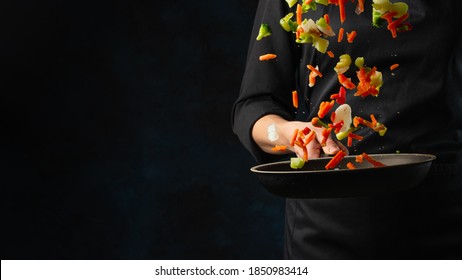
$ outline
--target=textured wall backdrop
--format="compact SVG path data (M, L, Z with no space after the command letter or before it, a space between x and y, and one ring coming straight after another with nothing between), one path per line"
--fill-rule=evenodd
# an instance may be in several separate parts
M0 2L0 97L2 133L1 156L2 259L263 259L282 258L284 201L267 193L248 169L255 163L232 133L230 123L231 106L238 93L257 1L232 0L212 1L61 1L55 0L33 1L9 1Z

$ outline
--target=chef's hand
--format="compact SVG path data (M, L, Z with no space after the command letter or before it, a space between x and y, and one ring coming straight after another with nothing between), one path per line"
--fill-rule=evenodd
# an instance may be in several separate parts
M316 132L316 138L307 145L308 155L308 159L319 158L322 154L322 152L327 155L334 155L340 150L348 151L344 145L337 141L333 140L330 135L324 146L321 145L322 139L322 132L323 128L313 126L310 122L288 121L277 115L269 114L259 119L254 125L252 132L252 136L257 145L264 151L268 153L277 154L282 152L276 152L271 149L276 145L284 145L288 147L286 153L295 153L298 157L302 158L304 153L302 148L296 145L291 147L289 144L295 129L303 130L306 127ZM269 137L268 130L275 130L274 134ZM269 139L276 135L277 140Z

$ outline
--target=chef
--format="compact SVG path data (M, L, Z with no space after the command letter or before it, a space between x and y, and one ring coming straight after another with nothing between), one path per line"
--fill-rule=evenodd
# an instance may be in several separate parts
M297 146L288 145L294 130L308 128L316 131L316 138L306 147L309 159L336 154L341 149L352 155L363 153L421 153L437 155L429 173L421 184L410 190L381 195L364 197L313 199L286 199L286 206L284 257L290 259L461 259L462 253L462 33L457 30L457 19L462 12L460 1L406 0L409 16L396 34L387 28L387 21L381 27L373 26L371 2L367 0L363 12L357 11L356 2L343 1L344 5L317 4L316 8L302 14L304 20L325 18L336 36L320 35L330 42L325 50L310 42L296 43L297 32L287 31L278 23L290 12L296 13L296 5L290 7L285 0L260 0L256 13L241 90L232 110L232 127L242 144L254 157L258 164L283 160L294 156L303 157L303 151ZM372 115L388 128L383 136L373 130L362 128L354 133L361 136L362 140L355 140L351 146L337 140L335 135L323 140L320 130L309 122L317 115L321 102L330 100L331 94L338 93L341 85L334 69L341 54L348 54L352 60L351 66L342 74L357 83L355 58L362 57L367 68L377 67L383 82L378 95L355 96L356 89L348 89L345 102L350 106L353 115L365 117ZM309 82L310 70L307 65L317 68L323 75L317 77L314 85ZM256 40L262 24L267 24L271 29L271 34ZM374 189L374 181L366 181L358 176L356 184L366 184ZM265 54L276 54L275 58L263 61L258 58ZM272 150L277 145L286 145L287 151ZM293 91L297 94L298 105L294 106ZM337 35L342 27L345 35L342 39ZM356 37L346 39L354 31ZM341 17L340 6L346 11Z

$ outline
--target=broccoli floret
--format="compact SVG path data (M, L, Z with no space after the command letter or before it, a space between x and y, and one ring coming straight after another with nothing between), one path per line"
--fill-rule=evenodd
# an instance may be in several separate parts
M293 12L289 13L284 17L280 19L280 24L285 31L290 32L295 32L298 26L291 18L292 18L294 14L292 13Z
M260 27L258 36L257 36L256 40L260 40L265 37L270 36L272 33L272 31L269 25L262 23Z
M384 24L385 20L381 18L382 14L382 13L379 12L374 10L372 14L372 22L373 26L379 28Z

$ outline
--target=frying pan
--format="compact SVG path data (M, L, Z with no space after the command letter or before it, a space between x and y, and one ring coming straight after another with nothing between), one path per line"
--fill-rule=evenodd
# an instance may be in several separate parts
M331 157L324 157L307 161L302 169L292 169L289 161L285 161L270 163L254 166L250 170L256 174L263 185L269 192L277 196L289 198L333 198L377 195L410 189L416 186L426 177L432 162L437 157L429 154L418 154L399 153L395 154L370 154L371 157L386 165L382 167L374 167L364 159L362 163L355 162L355 156L346 156L339 164L336 169L326 170L325 165L330 161ZM354 163L357 169L349 169L345 166L349 162Z

